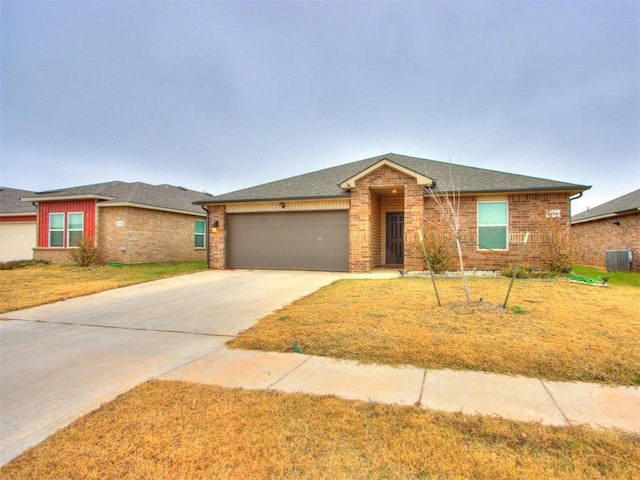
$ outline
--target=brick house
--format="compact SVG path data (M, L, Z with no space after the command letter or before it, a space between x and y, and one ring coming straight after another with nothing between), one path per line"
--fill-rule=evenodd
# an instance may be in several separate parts
M37 211L36 207L29 203L22 202L20 198L34 194L30 191L4 187L0 187L0 262L20 260L30 260L33 256L33 250L35 246Z
M571 217L572 229L572 236L576 243L577 249L576 262L582 264L605 268L606 251L631 251L634 262L640 261L640 189L634 191Z
M201 202L208 211L210 227L208 231L209 248L208 267L216 269L235 268L323 270L362 272L384 266L412 270L423 270L423 259L417 244L417 230L441 229L441 221L429 189L438 195L450 191L453 183L459 192L465 265L469 268L496 269L514 261L526 232L531 232L530 246L525 253L525 261L533 265L539 261L539 250L534 245L541 240L534 234L542 218L552 216L569 234L571 199L591 187L440 162L391 153L221 195Z
M69 262L69 252L74 246L74 240L83 237L91 239L99 249L99 262L128 264L184 261L203 261L206 257L206 247L205 234L206 212L192 202L212 198L208 194L170 185L151 185L139 182L131 183L115 181L106 183L39 192L23 197L21 201L36 204L38 218L34 259L59 263Z

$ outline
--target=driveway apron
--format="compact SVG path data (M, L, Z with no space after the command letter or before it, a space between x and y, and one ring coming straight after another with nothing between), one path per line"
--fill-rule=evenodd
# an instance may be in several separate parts
M346 275L321 272L261 271L209 271L161 280L0 315L0 406L2 413L0 432L0 465L5 464L26 449L40 442L55 431L140 383L163 375L223 348L225 342L267 314Z

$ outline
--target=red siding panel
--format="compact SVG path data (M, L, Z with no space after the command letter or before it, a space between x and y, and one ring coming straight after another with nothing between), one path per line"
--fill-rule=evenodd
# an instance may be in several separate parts
M25 223L36 222L38 216L34 215L9 216L4 217L0 217L0 223Z
M84 213L84 233L85 237L95 238L96 228L96 217L97 213L96 200L92 199L88 200L59 201L47 202L41 202L39 205L38 248L48 248L49 221L49 213ZM65 242L66 240L66 230L65 232Z

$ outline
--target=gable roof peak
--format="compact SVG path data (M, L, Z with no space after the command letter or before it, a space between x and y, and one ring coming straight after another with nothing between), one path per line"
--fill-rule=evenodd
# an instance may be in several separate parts
M393 157L395 154L389 154L384 156L379 160L356 174L348 178L340 183L340 188L346 190L350 190L355 187L358 181L373 172L384 166L387 166L393 169L401 172L411 177L415 178L418 185L423 185L429 187L433 187L435 184L434 180L410 168L408 168L395 161L389 159L388 157Z

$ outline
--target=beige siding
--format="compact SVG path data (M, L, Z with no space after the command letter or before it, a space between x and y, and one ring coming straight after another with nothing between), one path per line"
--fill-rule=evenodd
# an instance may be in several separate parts
M384 247L382 243L383 237L383 233L381 227L383 221L381 217L382 201L381 197L374 192L371 192L371 232L370 236L371 242L371 259L372 263L371 268L374 268L384 264L384 260L382 260L382 252L384 252Z
M268 212L311 211L320 210L324 211L329 210L349 210L349 199L337 199L334 200L289 201L253 202L228 204L226 207L226 213L251 213Z

